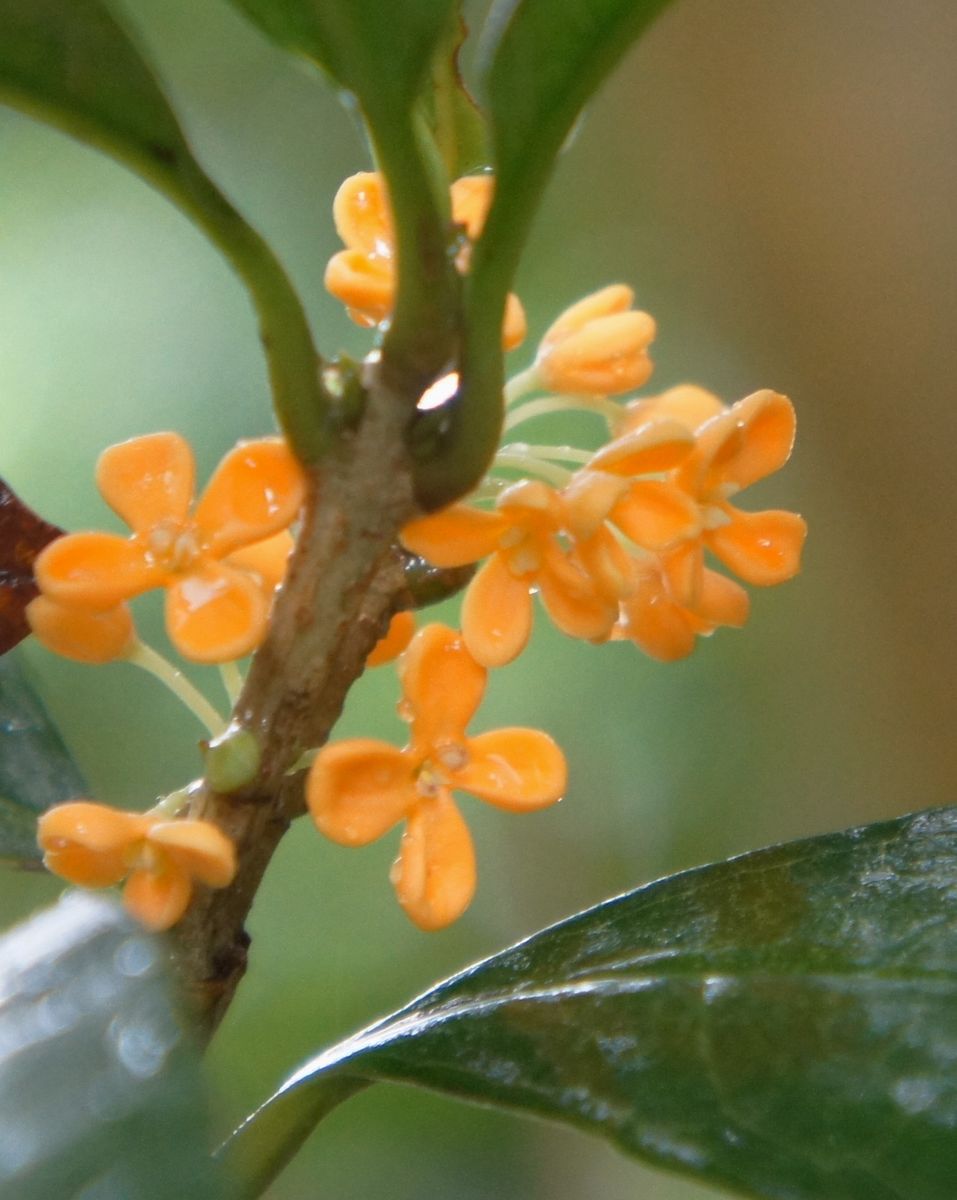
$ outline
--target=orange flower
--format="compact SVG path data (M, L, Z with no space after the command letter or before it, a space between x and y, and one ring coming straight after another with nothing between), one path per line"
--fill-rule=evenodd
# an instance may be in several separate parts
M439 567L460 566L490 556L467 587L462 607L462 635L471 655L484 667L499 667L517 658L529 639L533 616L532 593L537 590L552 620L565 634L590 640L601 640L608 636L618 614L617 600L593 578L590 561L606 563L609 573L621 559L611 533L598 522L592 532L585 555L562 544L570 519L562 494L541 481L523 480L508 487L499 495L495 512L484 512L460 503L408 524L401 532L402 544Z
M795 414L790 401L784 396L766 389L752 394L698 427L695 450L674 472L674 482L698 503L701 514L703 543L724 564L747 583L766 587L785 581L797 573L807 525L799 515L778 509L752 513L741 511L730 503L730 498L744 488L781 468L790 457L795 431Z
M106 887L127 879L122 898L127 909L150 930L167 930L183 916L197 882L213 888L222 888L232 882L236 867L233 843L214 825L204 821L186 819L172 820L156 811L144 814L121 811L84 800L56 806L39 817L38 838L48 870L71 882L85 887Z
M328 291L346 304L349 315L358 324L368 327L379 325L388 319L393 309L396 284L395 236L385 185L378 173L360 172L346 179L336 194L333 211L336 230L347 248L331 257L326 270L325 284ZM461 274L467 271L471 245L481 232L494 190L492 175L464 176L452 183L450 192L453 224L462 227L466 241L456 256L456 264ZM522 342L526 333L525 314L516 296L509 295L502 337L505 349L512 349Z
M650 559L640 566L637 587L621 604L621 617L612 634L614 640L629 639L651 657L661 661L675 661L692 653L697 636L708 636L719 626L741 627L746 622L750 603L748 595L738 583L704 566L701 545L689 544L667 554Z
M695 433L707 420L728 411L728 407L714 394L696 385L686 384L673 387L656 396L633 400L623 407L615 431L620 436L653 420L665 419L679 422Z
M103 613L153 587L166 588L166 626L172 642L185 658L208 663L229 661L250 652L263 637L280 556L288 552L288 536L272 540L294 520L304 500L304 478L296 460L281 438L243 442L225 456L190 515L194 483L194 460L188 444L176 433L160 433L132 439L104 450L98 462L96 479L103 498L134 531L131 538L96 532L68 534L48 545L35 561L35 575L42 594L61 606ZM254 574L230 561L237 552L248 554L258 546Z
M312 766L306 785L307 802L318 828L334 841L351 846L367 845L404 819L406 826L391 879L401 906L420 929L440 929L458 918L470 903L475 887L475 859L471 837L451 794L456 790L467 791L497 807L516 812L534 811L558 801L566 786L566 765L561 751L545 733L529 729L508 728L469 737L465 731L482 698L488 673L470 656L460 635L448 627L432 624L419 631L399 664L404 698L399 710L411 726L411 743L403 750L374 739L354 739L322 748Z
M393 615L386 633L375 645L366 660L366 667L376 667L394 661L408 646L415 632L415 618L410 611L400 611Z
M644 384L653 370L647 351L656 333L655 321L647 313L632 310L633 290L623 285L611 285L585 297L568 308L548 329L539 346L535 366L542 385L554 392L592 396L610 396L630 391Z

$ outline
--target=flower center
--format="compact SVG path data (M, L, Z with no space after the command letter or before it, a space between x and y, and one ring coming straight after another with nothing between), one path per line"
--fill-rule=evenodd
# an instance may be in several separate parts
M452 776L466 766L469 761L468 749L460 743L448 742L435 746L431 756L423 761L416 774L415 785L418 794L424 798L434 798L442 788L453 786Z
M164 520L153 527L146 536L146 547L148 555L155 564L175 573L183 573L194 567L202 552L197 530L190 524L183 524L170 520Z

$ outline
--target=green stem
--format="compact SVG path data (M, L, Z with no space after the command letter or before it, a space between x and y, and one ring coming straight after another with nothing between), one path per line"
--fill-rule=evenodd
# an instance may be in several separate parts
M231 708L235 707L243 686L243 677L235 661L219 664L219 671L221 680Z
M507 407L534 391L541 389L542 383L537 365L533 364L509 379L504 386L504 402Z
M552 463L543 461L530 454L523 448L518 452L502 448L494 457L494 466L510 468L534 475L557 487L563 487L572 477L573 473Z
M224 719L194 685L176 668L154 649L138 639L125 656L125 661L146 671L165 685L189 710L206 729L211 736L215 737L222 733L226 724Z
M521 443L511 443L502 446L499 453L524 454L540 459L566 461L584 464L590 461L594 452L567 445L548 445Z
M559 412L592 412L604 417L608 422L615 423L621 415L622 408L613 401L599 397L580 397L546 396L520 405L507 414L503 428L504 433L525 422L538 417Z

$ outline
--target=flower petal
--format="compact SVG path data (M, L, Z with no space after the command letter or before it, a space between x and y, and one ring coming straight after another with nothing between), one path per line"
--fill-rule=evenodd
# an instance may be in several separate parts
M695 631L684 610L669 597L654 574L648 574L639 584L634 594L622 606L622 623L620 634L636 643L649 656L661 662L675 661L690 655L696 645Z
M368 255L355 249L337 252L328 262L324 277L324 285L332 295L348 306L350 316L358 324L365 326L377 325L388 318L394 306L396 284L394 267L390 259Z
M205 545L210 553L218 557L268 538L284 529L295 520L305 500L305 476L300 464L282 438L268 438L238 444L220 462L197 505L195 521Z
M561 494L564 507L564 518L562 523L567 531L577 540L588 539L600 529L616 503L630 487L629 481L623 477L598 470L584 468L575 472L571 480L563 489Z
M451 787L469 792L498 807L516 812L530 811L548 806L562 797L567 784L567 768L564 755L555 742L545 733L537 730L514 727L488 732L468 740L469 763L451 776Z
M282 584L287 570L289 558L295 546L294 540L287 530L283 530L269 538L241 548L229 554L225 560L228 564L257 575L266 589L271 593Z
M467 908L474 894L476 883L476 868L473 844L468 828L450 795L443 790L434 798L422 801L410 815L390 877L399 902L409 917L419 928L429 931L440 929L455 921Z
M749 396L733 405L730 411L737 421L741 434L735 455L722 463L720 468L722 479L744 488L780 469L789 459L795 437L796 419L793 406L788 398L769 390L763 390Z
M501 667L514 660L527 644L532 628L533 606L528 583L512 575L500 554L495 554L479 570L469 585L464 596L461 614L463 638L472 656L485 667Z
M236 871L236 856L234 844L222 831L210 822L202 820L181 819L170 821L161 821L152 826L147 836L148 843L161 848L163 853L192 878L212 888L224 888L232 882Z
M332 840L344 845L357 846L366 844L378 838L405 816L409 808L418 798L413 779L414 766L408 754L384 742L372 739L351 739L323 747L310 769L306 784L306 800L313 819L319 830Z
M728 507L733 519L729 523L707 532L705 538L707 545L725 565L746 582L760 586L771 586L791 578L799 571L801 553L807 530L806 523L799 515L781 510L768 510L756 513L747 513Z
M165 520L181 524L187 519L195 485L195 466L192 452L184 437L170 431L135 438L109 447L100 454L96 469L96 482L103 497L113 510L137 533L143 533Z
M83 532L64 535L44 547L34 564L34 573L40 590L56 602L99 610L109 609L163 582L165 574L150 561L145 551L137 542L113 534L97 532Z
M527 320L524 309L518 297L513 293L509 293L506 300L505 316L503 321L502 340L503 349L507 351L517 348L525 339L527 332Z
M119 882L129 871L128 854L132 846L144 836L148 824L140 814L130 813L87 801L76 801L55 806L41 815L38 824L38 843L45 853L44 862L52 872L78 885L92 887L108 886Z
M393 615L386 633L376 644L366 659L365 667L375 667L391 662L406 649L415 632L416 627L414 615L408 611L401 611Z
M746 590L737 582L718 572L706 568L703 573L700 597L693 614L711 627L724 626L739 628L746 624L750 609L750 598Z
M166 596L166 627L170 639L183 657L199 663L220 663L235 660L252 651L260 642L265 631L270 602L252 575L223 563L207 563L203 568L177 579L169 586Z
M713 417L726 411L726 407L716 395L698 386L685 384L672 387L658 396L644 398L632 401L627 404L616 427L616 433L621 434L640 427L651 420L667 419L679 422L693 432Z
M699 531L700 525L698 506L687 494L669 482L654 480L640 480L633 483L628 493L616 505L611 514L612 521L638 546L651 550L661 550L681 540L692 537Z
M554 343L540 349L536 362L540 376L547 388L559 393L583 393L587 395L614 395L633 390L646 382L653 368L646 352L656 333L656 324L648 313L629 311L596 318L583 328Z
M58 603L46 596L40 594L25 609L26 618L34 634L43 645L57 654L81 662L101 664L123 657L135 641L135 631L129 609L125 604L101 611L72 607Z
M634 476L669 470L688 457L694 446L694 435L686 426L675 420L663 419L645 424L618 437L606 445L593 456L589 463L591 469L606 471L619 475Z
M542 345L549 346L566 338L597 318L628 311L634 300L634 292L629 286L621 284L614 284L587 295L564 310L548 329L542 340Z
M123 902L128 911L147 928L156 932L164 931L177 923L184 914L192 895L192 883L187 873L171 861L163 861L154 868L140 868L132 872L123 890Z
M333 216L336 229L344 244L367 255L391 256L394 244L394 233L386 188L380 174L373 172L359 172L349 177L340 186L333 202Z
M457 225L464 226L466 235L472 241L476 241L482 230L494 192L495 181L493 175L487 173L460 177L452 182L450 189L452 220Z
M467 648L462 634L444 625L433 623L419 629L400 661L399 671L405 703L408 707L414 745L431 748L444 742L463 740L465 729L478 707L484 693L487 671L475 661Z
M495 550L502 535L508 528L510 521L499 513L491 513L462 504L455 504L447 508L410 522L400 531L400 540L406 549L425 558L434 565L441 568L463 566L480 560Z
M616 602L632 593L636 584L637 563L608 529L601 528L591 537L579 545L575 552L600 597Z
M540 598L553 623L568 636L590 641L601 641L608 637L618 615L618 600L602 593L592 585L588 589L570 588L551 571L543 571L539 577Z

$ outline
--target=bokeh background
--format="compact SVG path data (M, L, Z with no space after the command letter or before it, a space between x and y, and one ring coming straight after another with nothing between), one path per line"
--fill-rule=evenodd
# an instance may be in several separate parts
M480 890L472 909L454 930L426 937L403 919L386 883L394 839L357 852L327 844L305 823L286 840L255 906L251 972L209 1058L216 1130L226 1132L298 1061L456 969L574 910L669 871L782 840L954 800L955 556L957 97L957 9L950 0L678 0L591 105L556 173L518 281L535 334L569 301L611 280L630 281L660 323L655 384L698 381L732 400L765 385L792 395L800 418L794 463L747 497L748 505L799 508L812 528L802 577L756 597L747 631L719 633L681 665L654 665L629 647L571 644L541 623L527 655L494 679L481 721L546 727L568 750L573 780L565 803L528 819L469 806L480 859ZM104 444L159 428L178 428L195 443L202 477L235 439L271 429L263 366L247 298L218 256L168 203L109 161L19 115L0 112L0 473L47 518L72 528L101 526L106 516L90 475ZM125 9L165 80L201 158L247 215L273 241L306 300L322 349L362 352L368 343L321 288L324 263L336 247L329 202L340 179L369 163L354 121L323 82L269 46L221 0L128 0ZM274 1200L441 1197L459 1200L705 1200L711 1190L647 1170L570 1130L519 1121L415 1091L381 1087L334 1113L268 1195ZM197 773L197 728L153 682L123 667L81 668L27 644L18 652L100 799L139 806ZM364 678L351 697L341 733L397 736L394 679L387 669ZM0 878L4 924L48 901L59 887L39 875ZM161 641L155 604L145 601L143 625ZM218 701L216 676L196 676Z

